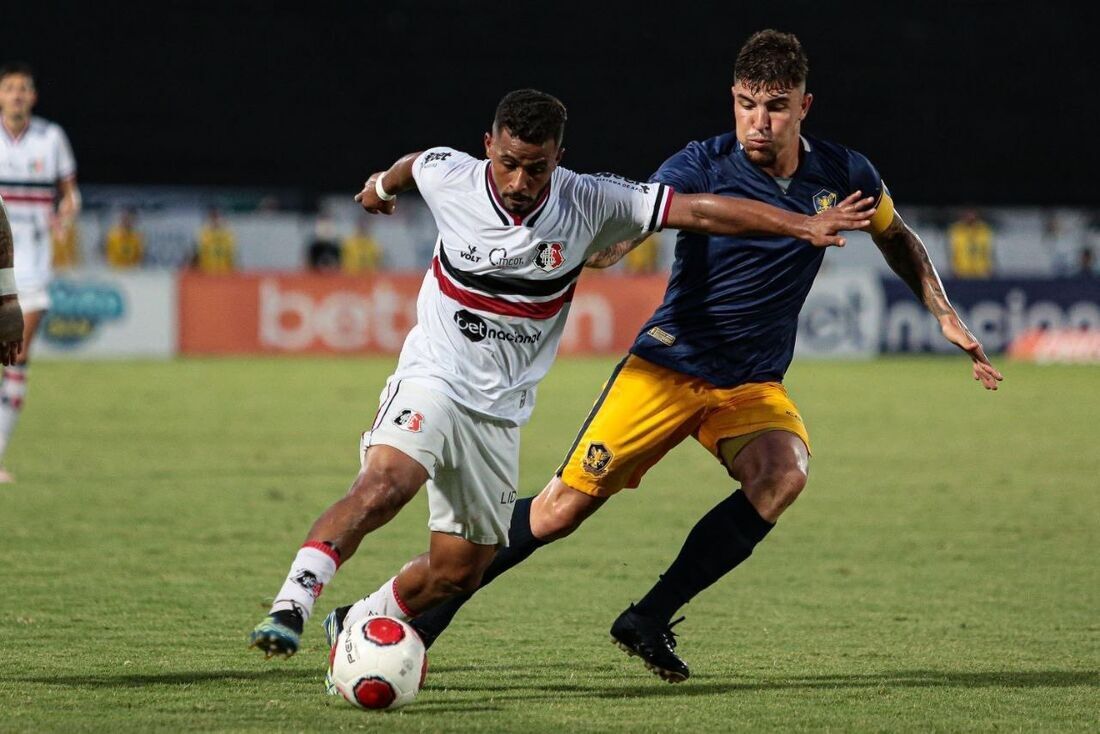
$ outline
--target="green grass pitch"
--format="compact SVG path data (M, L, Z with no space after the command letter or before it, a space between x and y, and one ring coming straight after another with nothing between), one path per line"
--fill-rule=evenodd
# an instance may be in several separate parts
M810 485L750 561L685 607L680 649L695 674L681 686L665 685L611 645L606 631L619 610L643 593L675 554L693 521L733 488L718 464L690 440L671 454L638 490L618 496L571 538L544 550L474 600L432 651L427 686L413 706L394 714L361 713L321 692L325 652L318 622L327 610L373 589L426 544L426 506L422 496L363 546L325 591L298 657L270 662L245 646L313 518L344 491L356 472L358 432L370 421L390 360L184 360L168 363L35 363L27 408L7 462L20 482L0 488L0 731L472 731L563 732L1097 730L1100 726L1100 462L1100 369L1003 364L1007 382L996 395L979 389L962 357L847 363L797 362L786 380L815 440ZM557 465L612 365L610 360L560 361L542 387L534 421L524 431L521 495L537 492Z

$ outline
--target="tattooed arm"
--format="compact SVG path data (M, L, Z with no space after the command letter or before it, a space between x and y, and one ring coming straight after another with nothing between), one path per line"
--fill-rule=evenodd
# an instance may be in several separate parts
M872 236L875 243L892 269L909 287L929 311L938 319L944 337L969 354L973 362L974 379L980 381L986 389L997 390L997 383L1004 378L991 364L978 341L962 321L948 299L941 281L923 243L917 235L895 211L891 223L882 231Z
M23 317L15 290L13 273L14 249L12 233L2 199L0 199L0 280L0 289L0 327L0 361L4 365L9 365L14 363L22 345L23 331Z
M646 235L635 239L623 241L610 246L599 252L590 255L585 262L585 267L602 269L613 265L623 258L627 254L642 243L652 235Z

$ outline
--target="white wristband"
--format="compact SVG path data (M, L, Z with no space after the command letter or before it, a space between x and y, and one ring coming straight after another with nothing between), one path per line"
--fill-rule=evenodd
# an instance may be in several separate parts
M382 180L385 174L380 174L376 179L375 190L377 197L383 201L390 201L396 198L396 194L388 194L384 189L382 185Z
M17 292L13 268L4 268L0 270L0 296L16 294Z

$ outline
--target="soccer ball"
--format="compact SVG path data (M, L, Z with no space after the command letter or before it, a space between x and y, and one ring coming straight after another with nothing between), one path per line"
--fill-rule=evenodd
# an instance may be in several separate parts
M422 686L427 669L426 650L417 633L407 624L389 616L370 616L345 628L338 637L330 655L330 673L337 690L351 705L364 709L397 709L413 701Z

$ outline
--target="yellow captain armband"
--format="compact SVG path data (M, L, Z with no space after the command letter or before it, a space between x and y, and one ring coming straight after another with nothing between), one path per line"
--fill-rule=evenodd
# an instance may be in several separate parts
M895 214L895 210L893 202L888 190L884 187L882 192L876 205L876 211L872 218L867 230L872 236L880 234L888 228L892 222Z

